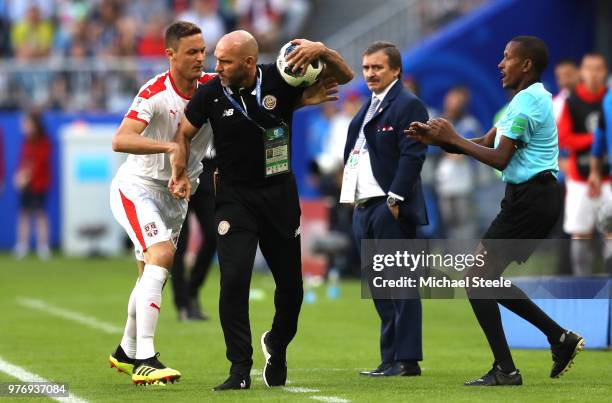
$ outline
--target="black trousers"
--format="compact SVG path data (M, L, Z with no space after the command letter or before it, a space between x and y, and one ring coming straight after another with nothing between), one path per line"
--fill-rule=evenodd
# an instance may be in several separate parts
M178 309L187 308L190 300L198 300L199 291L207 276L217 247L215 217L215 197L213 185L213 173L216 166L214 160L203 160L204 170L200 176L200 183L196 192L189 201L189 211L194 213L202 229L203 243L197 254L195 262L187 279L185 271L184 257L187 250L190 227L188 218L184 222L179 239L172 269L172 285L175 305Z
M253 351L249 318L249 291L254 260L258 243L276 282L275 301L275 312L269 339L274 349L285 349L296 334L299 314L303 297L303 288L301 272L300 228L300 211L298 194L293 174L275 178L274 184L258 187L228 183L221 172L221 180L217 190L216 209L216 219L218 235L218 248L221 276L220 302L219 306L221 323L227 348L226 355L231 364L230 373L248 374L252 366Z

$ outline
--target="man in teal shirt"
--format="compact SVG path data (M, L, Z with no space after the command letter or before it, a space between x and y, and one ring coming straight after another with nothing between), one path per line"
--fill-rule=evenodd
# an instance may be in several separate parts
M543 88L540 77L548 62L548 49L541 39L530 36L520 36L512 39L505 48L503 58L498 66L501 72L503 89L514 90L515 95L499 121L484 137L468 140L457 134L451 124L443 119L429 120L427 124L413 122L405 134L427 144L440 146L448 152L466 154L502 172L502 179L506 184L505 196L501 205L501 210L483 237L477 252L485 255L485 266L467 274L497 280L512 261L522 263L530 256L537 244L534 240L545 238L557 220L561 209L561 199L556 179L558 154L557 131L552 108L552 95ZM469 386L522 385L522 376L515 366L504 334L498 303L530 322L546 335L551 345L553 364L550 376L556 379L569 368L575 356L585 345L582 337L561 327L527 297L523 291L513 285L503 291L468 288L468 297L478 321L486 336L494 356L493 368L480 378L465 383Z

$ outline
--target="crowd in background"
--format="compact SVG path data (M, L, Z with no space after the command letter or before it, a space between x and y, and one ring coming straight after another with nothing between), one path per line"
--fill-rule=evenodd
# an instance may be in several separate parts
M179 18L195 23L202 28L207 44L207 52L212 53L219 38L227 32L244 28L255 35L263 53L277 50L280 44L300 33L311 8L311 0L0 0L0 57L3 61L0 71L0 109L18 109L34 105L51 109L81 111L123 111L144 79L165 66L163 34L165 25ZM214 62L211 56L208 61L209 70Z

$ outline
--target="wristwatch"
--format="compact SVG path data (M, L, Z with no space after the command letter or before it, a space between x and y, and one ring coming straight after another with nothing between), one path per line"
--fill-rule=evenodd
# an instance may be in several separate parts
M399 205L400 201L399 199L393 196L388 196L386 202L388 207L394 207L398 205Z

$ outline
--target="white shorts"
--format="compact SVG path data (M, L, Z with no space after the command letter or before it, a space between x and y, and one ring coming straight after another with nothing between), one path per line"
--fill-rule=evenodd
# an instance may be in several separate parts
M118 222L125 230L134 245L136 258L144 262L144 252L151 246L158 243L171 240L176 248L183 222L186 216L188 203L183 199L174 199L167 190L157 189L141 184L129 182L115 178L111 183L110 192L110 204L113 215Z
M600 197L596 198L592 198L588 196L588 186L586 182L580 182L572 180L568 178L566 185L565 210L564 221L564 231L569 234L589 234L594 231L599 209L612 201L612 193L609 182L602 183Z

